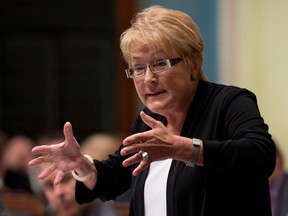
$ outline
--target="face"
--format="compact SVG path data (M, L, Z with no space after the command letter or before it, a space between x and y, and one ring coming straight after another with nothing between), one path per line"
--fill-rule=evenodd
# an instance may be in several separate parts
M65 175L64 179L63 180L60 184L55 186L53 182L56 176L56 171L49 176L44 180L42 181L41 182L44 194L48 201L56 210L59 215L68 215L72 216L77 214L84 206L83 205L79 205L75 200L75 187L76 181L70 173Z
M34 157L31 153L31 152L33 145L32 141L28 138L23 136L18 136L13 138L12 138L7 145L4 156L4 160L8 167L9 167L16 170L22 169L26 169L27 167L28 162Z
M161 73L153 74L148 67L144 76L133 79L135 87L139 97L144 104L152 111L159 114L166 116L172 113L182 112L186 112L192 100L194 94L195 85L190 79L192 72L192 70L188 68L188 66L184 64L184 61L181 61L166 71ZM175 53L169 57L160 51L154 52L142 43L134 42L131 47L131 66L144 65L148 65L162 59L176 58L180 56Z

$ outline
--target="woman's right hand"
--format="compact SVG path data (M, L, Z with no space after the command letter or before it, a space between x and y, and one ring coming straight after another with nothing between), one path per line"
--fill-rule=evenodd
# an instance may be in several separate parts
M39 175L39 179L44 179L54 171L57 170L57 174L54 181L54 184L59 184L63 178L65 174L73 170L76 170L82 167L83 161L83 156L80 152L80 147L77 141L74 137L71 123L66 122L63 129L65 140L63 143L56 144L37 146L32 149L32 154L36 155L41 154L41 155L32 160L28 163L29 167L32 167L40 165L43 163L51 163L51 165L44 169Z

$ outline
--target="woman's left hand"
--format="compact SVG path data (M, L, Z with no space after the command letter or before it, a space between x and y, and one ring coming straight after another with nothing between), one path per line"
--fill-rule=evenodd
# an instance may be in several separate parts
M141 163L137 167L133 172L134 177L141 172L147 167L148 167L151 162L156 161L162 160L175 157L176 147L176 142L180 137L175 135L168 131L168 130L163 123L154 119L148 115L141 111L140 115L144 123L151 127L151 130L140 133L134 134L124 139L123 144L125 146L120 153L122 156L130 154L134 154L132 156L123 161L123 166L127 167L135 163ZM141 152L148 152L148 161L143 160Z

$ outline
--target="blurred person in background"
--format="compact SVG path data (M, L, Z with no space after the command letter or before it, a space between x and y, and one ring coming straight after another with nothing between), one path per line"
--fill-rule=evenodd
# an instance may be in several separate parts
M2 191L4 183L3 177L4 173L4 169L3 158L4 151L6 144L7 140L7 136L5 132L1 130L0 131L0 190Z
M281 151L278 145L276 153L276 165L273 173L270 177L269 179L270 191L271 200L272 214L274 216L288 216L288 173L284 168L284 159Z
M53 172L49 177L42 181L39 181L44 195L47 201L47 209L46 207L47 216L120 216L114 208L109 205L104 203L98 199L88 204L82 205L78 204L75 199L75 187L76 181L71 174L66 175L61 183L57 185L54 185L53 182L57 172ZM61 142L65 139L64 138L63 133L53 132L47 132L40 135L37 140L37 144L45 145L49 145ZM101 137L101 141L103 141L106 147L101 145L95 148L94 144L95 144L94 140L89 139L85 145L85 150L91 151L100 148L108 155L111 151L115 151L114 142L108 142ZM50 163L46 164L42 164L39 168L38 172L40 172L44 169L51 165ZM107 157L98 152L95 154L102 158Z
M4 183L3 177L4 173L3 157L3 156L8 138L7 137L6 133L4 131L0 130L0 216L21 216L21 214L19 212L18 214L14 213L8 209L6 208L4 200L4 193L3 189Z
M35 179L34 175L33 170L29 169L26 163L33 158L31 151L35 144L34 140L24 135L15 135L7 140L5 149L3 155L4 177L3 175L4 185L5 189L10 190L29 193L34 194L34 185L33 179Z
M49 210L47 207L47 216L108 216L120 216L116 210L108 204L104 203L98 199L91 202L87 204L81 205L75 201L75 189L76 181L70 173L66 175L61 183L57 185L53 183L56 176L57 172L55 171L44 180L40 182L44 194L49 204ZM50 163L46 164L42 164L40 167L40 173L44 169L51 165Z

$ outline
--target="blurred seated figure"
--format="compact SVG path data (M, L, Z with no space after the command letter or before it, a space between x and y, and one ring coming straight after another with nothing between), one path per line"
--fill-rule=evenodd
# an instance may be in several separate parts
M3 155L3 181L5 189L13 190L15 191L33 193L33 183L30 179L31 171L27 166L28 162L34 157L31 153L32 148L35 146L35 142L27 136L21 135L16 135L8 139Z
M269 177L270 191L271 200L272 214L274 216L288 216L288 173L284 168L284 159L281 152L279 148L277 148L276 155L276 165L273 174Z
M16 136L9 139L4 132L0 131L0 177L1 181L0 202L0 216L44 216L44 206L39 197L34 195L33 193L30 176L31 176L32 170L27 168L27 161L29 161L32 156L31 152L30 152L34 144L33 140L32 140L25 136Z
M104 203L98 199L90 203L81 205L78 204L75 199L75 187L76 181L70 173L66 174L61 183L55 186L53 183L56 176L56 171L55 171L44 180L39 183L42 185L43 192L48 201L50 205L50 209L47 209L47 216L107 216L119 216L116 210L109 205ZM40 166L40 172L47 166L51 165L49 162Z
M66 174L62 182L58 185L54 185L53 182L57 172L53 172L49 177L42 181L38 180L42 189L43 194L47 201L47 209L46 207L47 216L120 216L114 208L109 205L104 203L98 199L88 204L83 205L79 205L75 200L75 187L76 181L70 173ZM51 131L45 132L38 136L37 141L37 145L49 145L57 143L64 141L63 133L56 131ZM38 172L39 172L47 166L52 165L48 163L40 166Z
M4 131L0 130L0 215L8 215L8 214L7 210L3 201L3 175L4 169L2 160L3 158L3 154L7 139L7 137Z
M3 180L4 170L3 157L4 151L6 144L7 140L7 136L5 132L1 130L0 131L0 192L1 192L3 188L3 183L4 185ZM0 195L1 197L1 193Z

